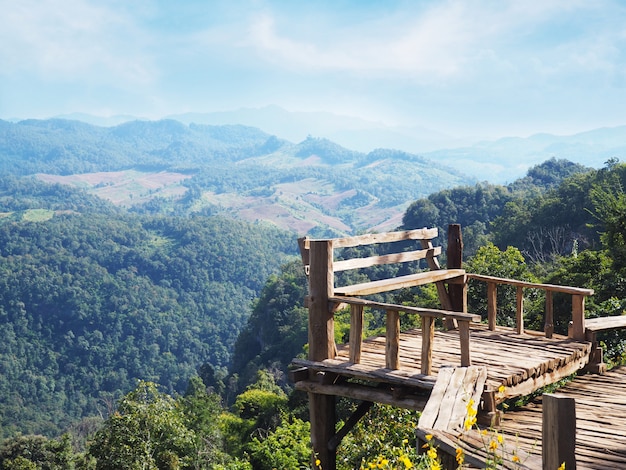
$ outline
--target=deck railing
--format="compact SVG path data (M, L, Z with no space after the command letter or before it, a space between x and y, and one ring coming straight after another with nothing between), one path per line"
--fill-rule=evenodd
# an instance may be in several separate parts
M335 308L342 304L350 304L349 358L353 364L360 364L363 340L363 317L364 307L374 308L384 310L386 314L386 349L385 354L386 368L394 370L400 369L399 351L400 341L400 312L415 314L420 316L422 331L421 367L421 373L425 375L432 375L432 353L436 318L444 318L456 320L458 324L461 358L461 366L471 366L470 347L470 322L480 322L480 315L391 304L371 301L359 298L347 297L332 297L328 300L334 304Z
M554 331L553 293L558 292L572 295L572 317L568 333L569 337L578 340L585 340L585 298L594 293L593 289L589 289L548 284L543 284L476 274L466 273L467 278L487 282L488 328L493 331L496 327L497 297L497 286L502 285L508 285L516 287L516 329L518 334L524 333L523 303L524 295L524 289L539 289L545 291L546 298L544 324L544 331L546 338L552 338Z

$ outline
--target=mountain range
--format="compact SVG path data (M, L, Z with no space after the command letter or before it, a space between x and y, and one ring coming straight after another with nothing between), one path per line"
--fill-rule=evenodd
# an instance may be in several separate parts
M505 184L523 176L529 168L550 158L565 159L595 168L601 167L609 158L619 158L626 153L626 126L594 129L570 135L556 135L541 133L525 137L504 137L493 141L469 137L456 137L431 129L415 126L393 126L378 122L324 112L291 112L276 106L268 106L260 108L244 108L232 111L176 114L166 117L188 124L192 123L215 125L238 124L255 127L280 138L298 143L310 136L328 139L346 148L366 153L378 148L389 148L419 155L427 159L455 168L471 178L496 184ZM129 116L117 116L102 118L81 114L72 114L61 117L80 120L102 126L116 125L137 118Z

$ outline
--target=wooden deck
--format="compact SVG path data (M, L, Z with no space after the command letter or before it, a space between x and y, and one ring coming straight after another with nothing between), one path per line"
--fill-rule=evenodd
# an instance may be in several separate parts
M555 392L575 399L576 415L576 463L578 469L626 469L626 381L626 366L611 370L604 375L590 374L579 376ZM502 434L508 446L509 456L514 450L530 456L524 463L526 468L541 468L542 402L539 396L536 400L518 410L504 413L500 424L497 428ZM455 442L474 456L485 455L485 440L490 438L481 435L479 431L471 431Z
M400 365L398 370L385 369L385 356L386 342L384 336L363 340L360 364L350 362L348 345L338 345L336 358L317 362L305 360L294 360L294 364L335 378L330 381L307 379L296 382L296 388L305 391L363 399L362 392L352 393L351 389L362 389L361 385L346 383L345 379L357 379L377 383L379 395L387 385L391 395L381 402L404 407L421 409L435 381L438 370L444 366L460 366L459 334L456 330L436 331L432 351L433 374L429 376L421 375L421 329L406 331L400 335ZM498 327L492 332L484 324L476 324L471 326L470 355L472 365L486 366L488 374L486 389L498 403L512 397L526 395L543 386L555 382L576 372L587 364L591 348L591 342L573 340L563 336L548 338L539 333L527 332L520 334L510 328ZM406 402L407 390L417 396ZM404 392L398 394L397 387L402 387Z

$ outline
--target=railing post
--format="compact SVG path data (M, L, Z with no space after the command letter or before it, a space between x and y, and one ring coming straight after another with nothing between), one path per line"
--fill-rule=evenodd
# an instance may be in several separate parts
M462 269L463 247L463 242L460 224L449 224L448 229L447 260L447 269ZM467 312L467 295L465 287L466 280L460 283L449 282L448 289L452 311Z
M349 350L350 362L356 364L360 363L362 347L363 317L363 311L364 309L362 305L350 304L350 320L349 343Z
M329 307L329 299L334 293L333 253L332 240L310 241L309 304L309 361L321 361L335 357L336 347L334 341L334 316L332 311ZM318 458L323 470L336 470L336 451L329 449L328 443L335 433L336 414L335 397L321 394L309 393L309 403L311 430L311 441L314 453L312 457L313 462Z
M546 296L545 313L544 330L546 338L552 338L554 331L554 325L553 302L553 296L552 291L546 289L545 296Z
M516 328L518 334L524 334L523 301L523 288L519 285L516 290Z
M460 340L461 358L461 367L467 367L471 366L470 347L470 321L458 321L459 333Z
M488 327L490 331L495 331L496 327L497 303L497 284L494 282L487 282L487 293L488 315Z
M434 338L434 318L424 315L420 316L422 325L422 340L421 363L421 373L425 375L432 375L432 349Z
M585 309L584 311L585 295L572 294L572 327L570 333L571 338L577 340L585 340Z
M400 327L399 311L395 310L386 311L386 368L396 370L400 368L399 355Z
M543 394L542 401L542 466L544 470L551 470L558 469L564 462L566 470L576 470L575 450L576 442L576 423L575 402L574 398L553 394Z

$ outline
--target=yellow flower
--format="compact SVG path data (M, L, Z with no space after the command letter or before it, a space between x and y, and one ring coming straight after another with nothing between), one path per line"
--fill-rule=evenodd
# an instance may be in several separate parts
M413 468L413 464L409 458L405 455L402 455L399 459L404 465L406 470L407 469Z
M565 462L563 462L559 467L557 470L565 470Z
M461 466L464 462L464 452L462 448L457 448L456 451L456 460L459 466Z
M315 466L318 467L320 466L321 462L319 459L316 459L315 462Z
M431 464L430 470L441 470L441 464L437 461L433 461Z
M427 452L427 455L433 460L437 458L437 452L436 448L431 447Z
M500 385L499 389L498 387L498 391L501 395L502 394L505 392L506 388L504 385Z
M517 455L513 455L512 457L512 461L515 463L517 463L521 462L521 460L519 456Z
M497 440L499 444L502 444L503 442L503 436L499 434L497 436Z
M426 440L428 441L432 440L433 436L434 435L428 434L426 435L425 436Z
M498 443L497 440L493 439L490 442L489 446L489 450L490 452L494 452L496 451L498 447Z

